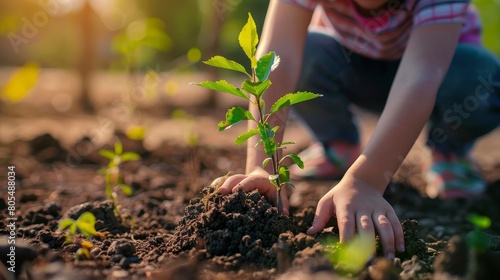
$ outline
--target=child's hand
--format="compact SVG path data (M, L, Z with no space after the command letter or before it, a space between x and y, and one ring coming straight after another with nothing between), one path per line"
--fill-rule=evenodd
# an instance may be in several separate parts
M275 186L270 183L269 179L269 174L263 168L257 168L249 174L236 174L228 177L218 190L219 193L224 194L228 194L236 192L240 188L246 192L249 192L257 189L270 203L276 206L277 192ZM282 188L281 193L283 209L283 215L289 215L288 206L289 206L286 188ZM213 182L217 183L216 181L221 179L224 177L220 177Z
M381 193L375 188L367 183L352 176L346 175L340 182L325 195L321 199L318 204L314 221L312 226L307 233L314 233L323 229L330 218L334 215L337 217L340 236L340 241L345 242L352 238L356 232L369 234L375 237L375 231L381 237L382 245L387 258L393 259L395 250L404 251L404 240L401 225L391 205L383 198Z

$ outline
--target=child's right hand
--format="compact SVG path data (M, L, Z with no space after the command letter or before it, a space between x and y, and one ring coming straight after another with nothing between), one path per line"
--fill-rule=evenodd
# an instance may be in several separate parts
M236 174L229 177L225 180L223 184L219 187L218 192L224 195L237 192L239 188L246 192L249 192L254 190L258 190L260 194L264 196L270 203L276 206L277 194L276 187L269 182L269 173L260 167L256 167L253 171L247 174ZM289 215L288 207L289 205L286 188L282 188L281 193L283 209L283 215ZM214 180L214 184L218 184L224 177L220 177Z

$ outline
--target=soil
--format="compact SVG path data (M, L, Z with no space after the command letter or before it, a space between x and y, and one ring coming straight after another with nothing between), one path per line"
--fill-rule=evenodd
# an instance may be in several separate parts
M279 215L274 207L256 192L239 192L225 196L216 193L212 180L232 170L234 174L243 172L245 156L243 150L224 140L214 131L221 114L213 112L214 108L183 105L185 110L197 118L193 123L168 117L162 110L171 110L163 102L142 110L140 117L149 120L153 136L163 139L130 140L124 134L120 122L114 120L111 131L98 140L93 134L71 133L74 124L89 128L87 123L98 124L100 117L84 115L78 112L52 112L57 118L45 116L47 125L40 128L45 110L43 105L30 113L30 101L5 109L1 129L0 163L2 170L0 185L7 186L6 166L16 166L16 279L323 279L496 279L500 262L500 159L487 152L500 150L498 134L475 153L484 159L481 171L488 181L487 195L474 199L441 200L425 197L419 164L405 161L399 174L386 190L385 197L393 205L404 227L406 251L397 255L395 260L384 259L378 252L358 275L344 274L328 260L328 253L337 249L325 241L337 237L336 223L333 218L322 233L313 236L304 234L312 222L317 201L336 181L299 181L291 192L290 217ZM97 172L107 161L98 155L98 147L110 148L118 138L126 151L135 151L141 155L141 160L124 163L120 169L124 182L133 188L132 196L118 195L120 217L115 216L112 202L105 197L104 178ZM67 244L65 234L58 230L58 222L64 218L76 219L87 210L96 216L95 230L108 233L101 238L77 235L75 242ZM468 246L467 235L475 228L467 221L470 213L491 217L492 225L485 231L485 251ZM194 146L169 137L187 124L194 125L200 137ZM7 195L0 196L0 235L10 235ZM8 238L1 238L0 243L0 257L4 265L0 271L0 279L12 279L6 270L9 250ZM91 241L90 260L78 253L81 240ZM301 139L297 125L291 124L291 133ZM169 119L168 126L155 120ZM19 126L18 135L8 129ZM67 129L67 135L56 132ZM233 101L223 100L223 106Z

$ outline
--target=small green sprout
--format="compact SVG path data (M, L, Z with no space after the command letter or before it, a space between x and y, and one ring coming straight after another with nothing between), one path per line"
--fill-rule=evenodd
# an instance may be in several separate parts
M277 142L275 136L279 128L278 126L270 127L269 118L280 110L292 105L322 96L309 92L287 93L277 100L267 112L265 102L263 98L265 91L272 85L268 75L279 65L280 59L274 50L257 59L256 55L257 45L259 40L256 25L250 13L247 22L241 31L238 38L241 47L250 61L251 73L247 72L244 66L237 62L221 56L214 56L204 63L211 66L234 71L245 74L248 79L244 80L240 88L233 85L224 80L199 82L194 84L213 90L224 92L248 100L258 111L258 115L254 116L250 111L241 107L234 107L229 109L226 114L226 119L218 124L219 131L225 130L245 120L256 122L256 128L245 132L236 138L235 143L239 146L257 134L261 139L256 143L263 146L265 152L269 157L262 162L263 169L271 162L272 172L268 180L277 188L277 211L282 214L281 188L287 184L293 186L290 180L290 175L288 167L284 163L285 158L290 158L298 167L303 168L303 162L297 154L289 154L280 158L279 151L296 142Z
M343 274L348 274L357 275L362 270L373 255L376 245L375 240L372 236L365 234L357 234L353 239L346 243L340 243L337 239L333 242L327 240L327 244L333 244L333 249L327 256L337 271Z
M122 178L120 171L120 165L125 162L136 160L140 160L140 156L136 153L132 152L123 152L123 146L121 142L117 141L114 145L114 151L103 149L99 150L99 154L105 158L110 160L107 167L99 170L99 172L105 176L105 185L106 183L105 192L107 197L112 200L114 207L114 212L117 217L121 218L119 211L118 195L114 189L120 189L125 196L130 196L133 194L133 190L130 186L123 183Z
M491 220L489 217L472 214L468 216L469 223L470 221L473 225L475 229L468 234L466 239L468 244L471 249L480 253L484 253L487 249L488 245L488 235L483 231L491 226Z
M467 217L469 221L474 227L474 229L466 235L466 242L469 248L469 259L468 264L467 275L465 279L477 279L480 272L478 264L479 260L479 256L487 252L490 242L490 238L488 234L484 230L488 229L491 225L491 220L489 217L472 214Z
M96 217L90 212L83 212L76 221L70 218L64 219L59 222L59 230L66 231L66 242L78 244L80 247L76 253L76 259L90 259L90 254L89 249L93 246L91 242L87 241L77 241L74 236L79 233L88 238L94 236L102 238L107 232L96 232L95 227Z

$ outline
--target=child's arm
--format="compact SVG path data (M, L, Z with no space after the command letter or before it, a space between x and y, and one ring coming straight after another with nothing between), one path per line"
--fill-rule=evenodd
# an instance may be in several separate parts
M294 5L277 0L272 0L268 9L260 43L259 44L257 56L261 56L273 50L282 58L279 67L270 75L273 83L265 95L266 106L270 106L283 95L294 91L300 72L303 50L308 26L312 16L312 12ZM233 175L227 179L219 189L220 193L226 194L236 190L236 188L242 188L246 191L257 189L270 201L276 201L276 188L268 181L269 172L261 168L262 161L268 157L264 152L261 145L255 149L257 137L248 139L247 150L246 173ZM282 142L284 130L287 118L287 110L283 109L270 118L271 127L277 126L281 127L275 138L277 142ZM288 213L288 203L285 189L283 189L283 199L284 213ZM258 114L255 107L251 105L250 109L254 116ZM256 129L255 122L249 122L249 129Z
M341 241L351 238L356 231L363 232L373 235L376 230L381 237L384 249L389 257L393 257L395 248L401 251L404 249L403 233L399 222L392 207L383 199L382 195L388 183L386 174L394 175L401 163L400 159L406 156L429 117L433 108L438 90L448 69L458 41L461 25L457 23L437 24L418 27L411 33L409 42L392 86L387 103L373 134L362 154L349 169L343 179L328 193L319 202L314 223L309 232L316 232L324 227L331 216L335 214L338 220Z

